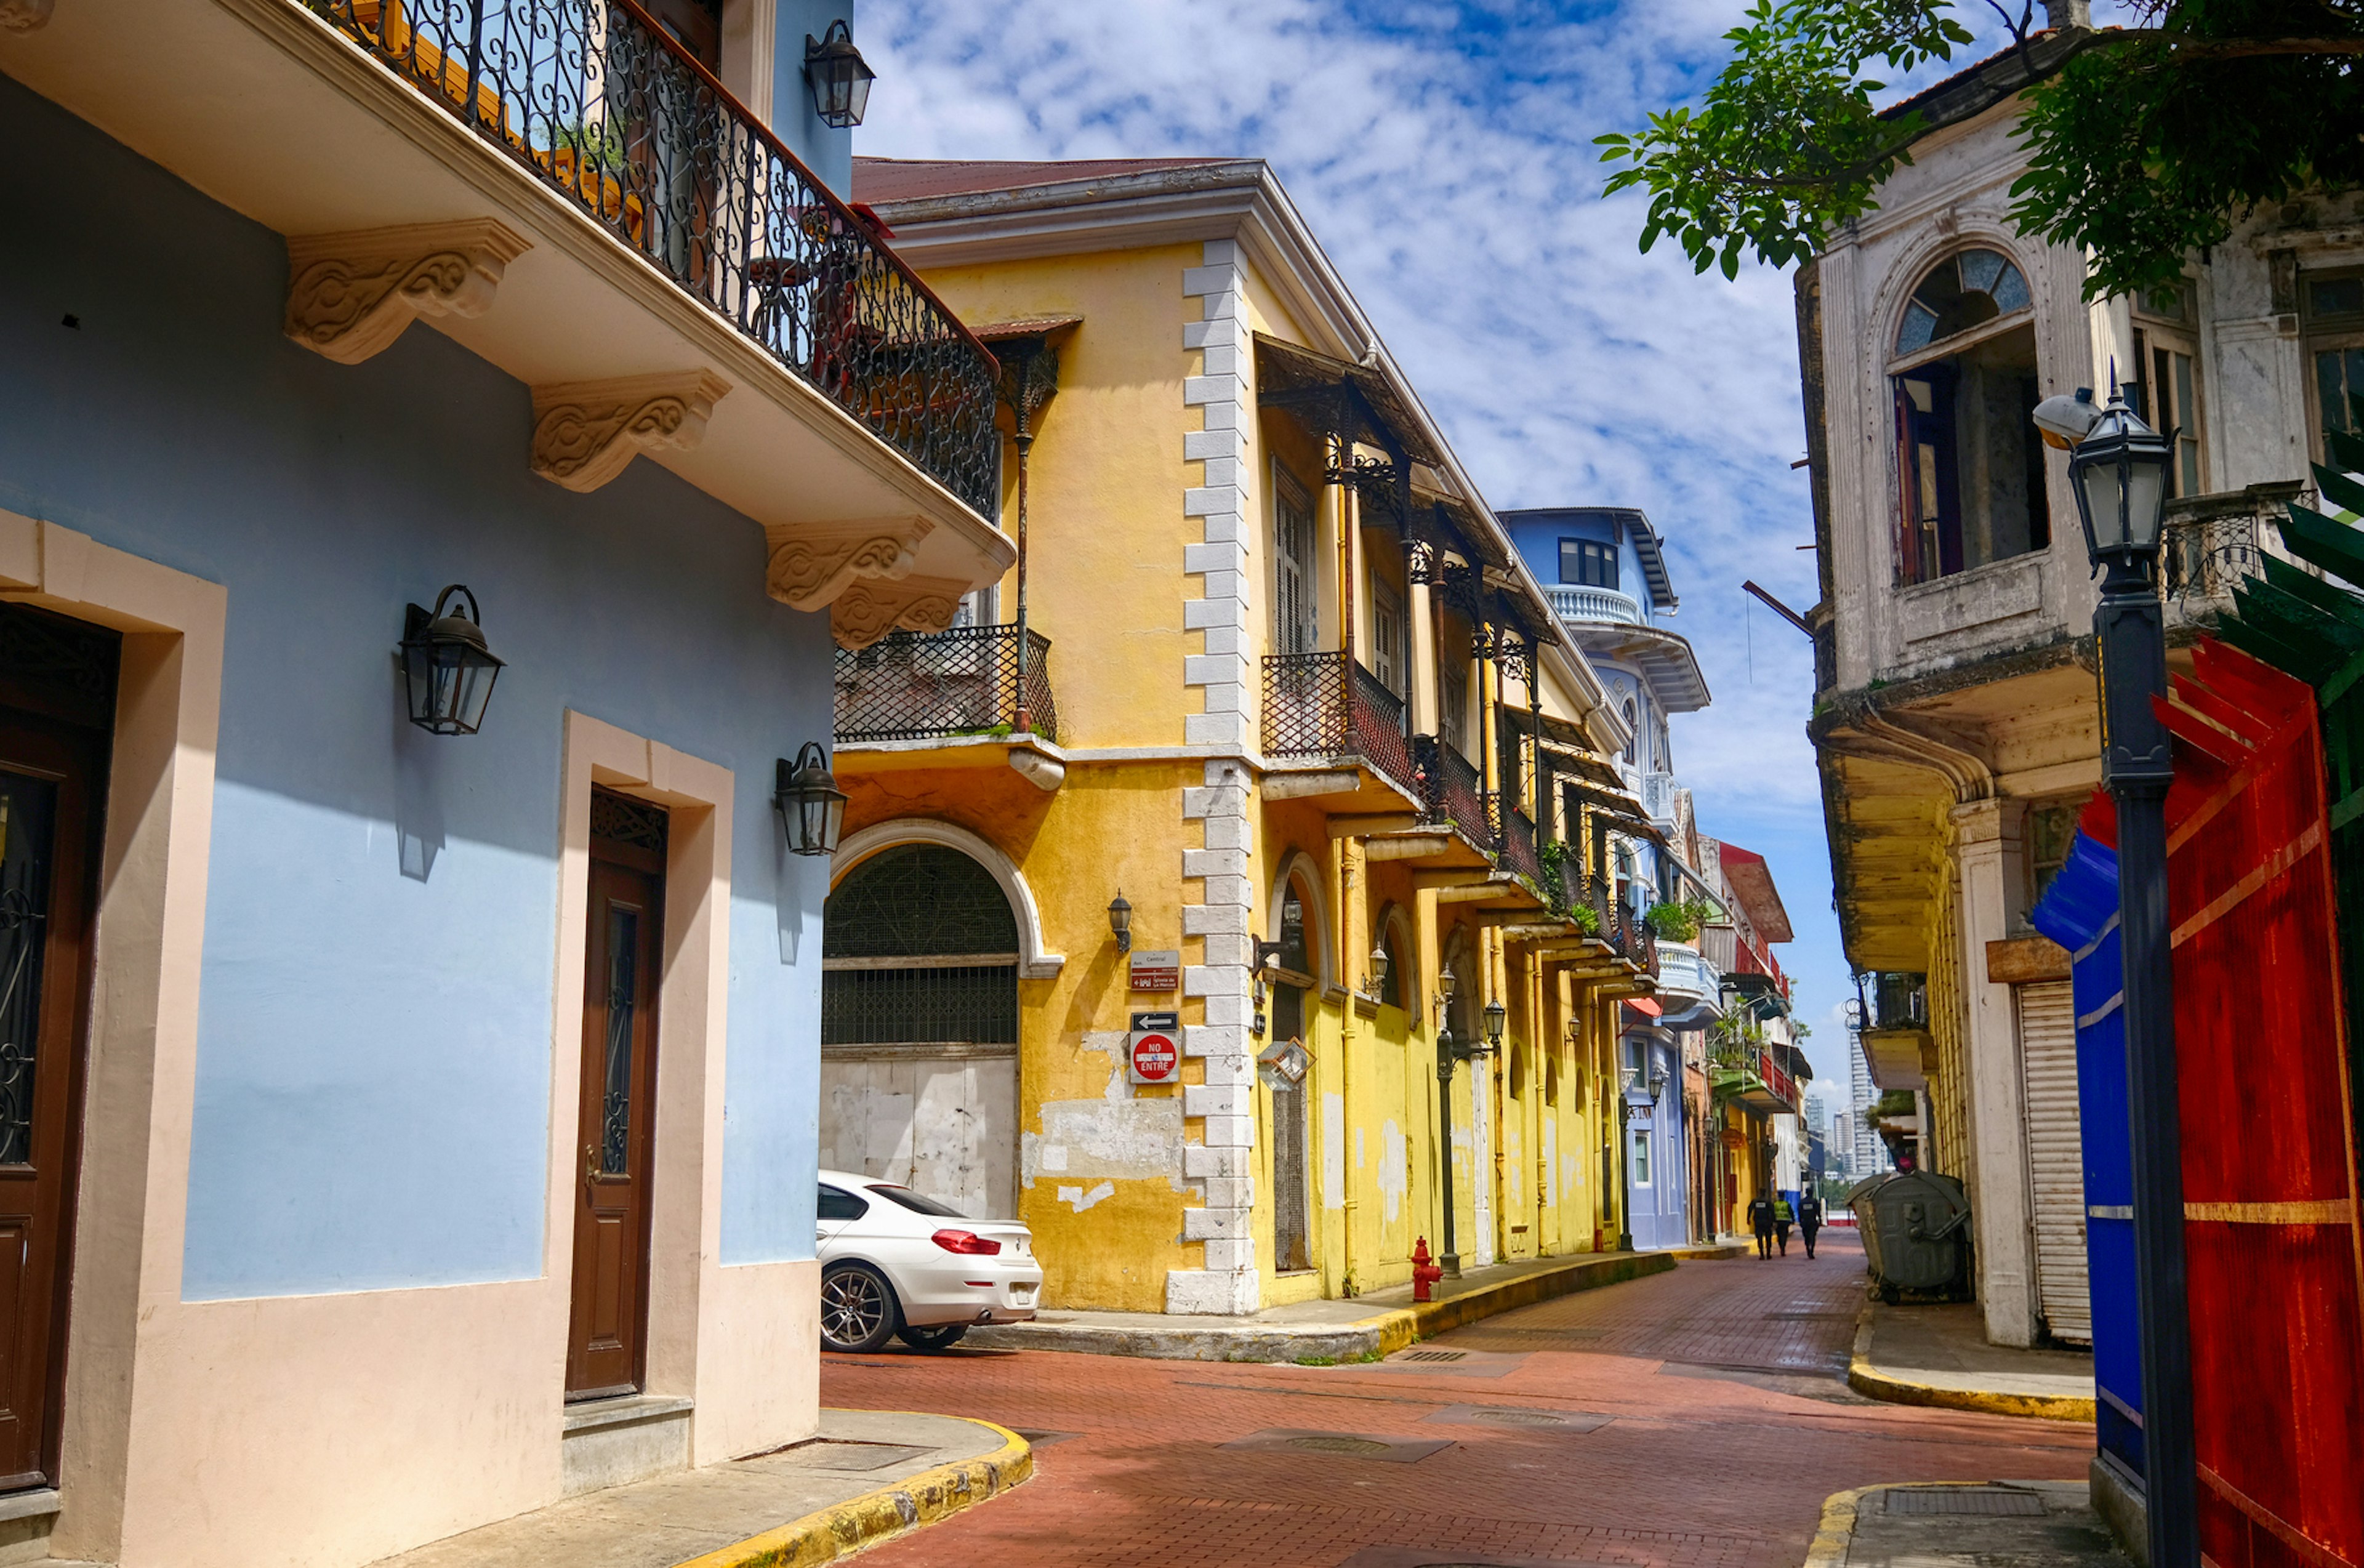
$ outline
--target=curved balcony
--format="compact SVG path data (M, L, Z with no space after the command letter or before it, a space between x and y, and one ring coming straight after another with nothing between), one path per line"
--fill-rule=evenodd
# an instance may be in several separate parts
M1547 587L1546 593L1555 614L1563 621L1599 624L1637 625L1645 622L1639 603L1634 598L1617 590L1597 587L1562 584Z
M1721 976L1693 945L1661 940L1657 947L1659 962L1658 996L1669 1014L1705 1002L1715 1002L1721 994Z

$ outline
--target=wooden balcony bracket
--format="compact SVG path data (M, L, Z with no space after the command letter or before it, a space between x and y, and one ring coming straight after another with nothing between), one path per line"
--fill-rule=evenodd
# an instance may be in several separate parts
M581 494L596 490L617 476L642 450L694 448L701 439L715 403L730 390L729 382L703 369L588 382L555 384L535 387L531 468L536 474Z
M288 238L289 287L284 328L290 339L339 363L358 364L390 346L414 319L429 317L476 317L490 306L507 263L530 248L530 242L495 218L450 222Z

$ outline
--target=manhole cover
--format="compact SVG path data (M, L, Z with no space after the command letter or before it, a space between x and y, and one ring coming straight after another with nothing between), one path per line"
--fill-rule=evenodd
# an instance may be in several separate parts
M1998 1517L2042 1517L2046 1511L2041 1496L2024 1491L1978 1489L1914 1488L1887 1491L1885 1512L1890 1515L1967 1515Z
M1219 1445L1225 1450L1280 1451L1399 1463L1414 1463L1435 1452L1453 1446L1452 1440L1298 1429L1269 1429Z
M1454 1362L1466 1359L1469 1352L1458 1351L1425 1350L1407 1352L1397 1358L1406 1362Z
M1587 1411L1563 1411L1522 1407L1455 1405L1435 1411L1422 1418L1424 1422L1493 1426L1576 1434L1589 1432L1609 1424L1612 1417Z
M1391 1445L1372 1440L1326 1434L1298 1437L1286 1440L1287 1446L1308 1451L1363 1456L1389 1453Z

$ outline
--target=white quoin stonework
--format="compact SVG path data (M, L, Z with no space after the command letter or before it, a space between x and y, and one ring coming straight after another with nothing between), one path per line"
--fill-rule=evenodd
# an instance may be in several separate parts
M1204 1022L1185 1029L1184 1051L1204 1062L1203 1084L1185 1089L1184 1117L1202 1121L1201 1141L1185 1144L1183 1176L1203 1197L1203 1207L1185 1209L1183 1240L1204 1245L1203 1268L1168 1272L1165 1307L1168 1313L1247 1314L1258 1310L1261 1294L1254 1229L1254 1082L1251 1027L1253 823L1249 812L1252 774L1243 755L1209 759L1202 785L1183 790L1182 817L1200 825L1199 847L1183 851L1182 877L1201 885L1200 901L1182 909L1182 934L1204 941L1202 962L1183 971L1184 996L1203 1001ZM1185 434L1185 461L1205 465L1201 484L1185 491L1185 515L1199 523L1202 539L1185 546L1184 573L1202 580L1203 595L1185 602L1186 628L1204 633L1203 650L1185 657L1184 682L1204 693L1203 712L1185 717L1185 742L1243 753L1248 746L1249 636L1248 420L1254 405L1235 241L1207 241L1201 266L1184 270L1183 295L1202 300L1202 320L1185 325L1182 348L1203 355L1202 373L1186 378L1184 402L1203 411L1203 429Z

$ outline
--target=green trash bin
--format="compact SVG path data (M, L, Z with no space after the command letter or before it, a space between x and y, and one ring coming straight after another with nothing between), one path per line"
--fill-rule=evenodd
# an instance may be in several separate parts
M1968 1269L1967 1229L1971 1211L1961 1183L1948 1176L1916 1171L1869 1177L1848 1193L1846 1202L1857 1217L1870 1274L1884 1300L1894 1302L1903 1291L1957 1294L1965 1289Z

